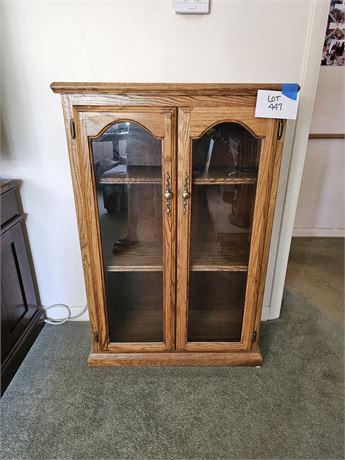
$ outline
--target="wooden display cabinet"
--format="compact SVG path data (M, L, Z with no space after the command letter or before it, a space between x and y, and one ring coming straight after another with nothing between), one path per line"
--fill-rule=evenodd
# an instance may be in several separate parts
M142 365L261 365L262 359L258 345L260 322L269 248L283 143L284 124L282 120L254 118L257 89L281 90L281 86L274 84L156 84L53 83L51 87L55 93L61 93L72 174L93 342L88 364L101 366Z

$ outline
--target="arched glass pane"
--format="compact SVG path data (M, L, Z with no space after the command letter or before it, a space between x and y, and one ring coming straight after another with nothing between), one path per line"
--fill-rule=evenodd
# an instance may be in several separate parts
M256 177L258 167L260 142L248 130L238 123L221 123L211 128L200 138L193 141L193 179L213 178L216 179L241 178L245 177L250 178Z
M192 140L192 181L190 271L189 298L189 318L188 341L239 341L241 336L250 242L261 142L239 123L221 123L211 128L199 139Z
M103 257L109 336L111 342L163 342L163 305L162 278L163 265L162 246L162 148L161 141L156 139L144 128L133 122L122 122L111 125L100 137L92 140L92 149Z

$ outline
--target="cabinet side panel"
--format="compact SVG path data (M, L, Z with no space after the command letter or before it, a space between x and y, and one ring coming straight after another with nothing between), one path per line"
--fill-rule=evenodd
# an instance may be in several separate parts
M264 268L263 261L263 256L266 240L266 233L267 221L269 213L271 186L273 179L273 170L275 151L276 121L272 119L268 121L266 135L262 143L257 187L254 214L248 269L248 274L246 294L242 335L241 341L248 350L252 345L252 336L257 308L258 296L262 279L262 272Z
M88 198L86 192L86 185L87 181L80 156L79 156L76 139L72 139L70 128L70 122L73 117L73 108L70 101L70 97L66 95L61 96L64 115L65 126L71 170L73 189L76 208L78 228L82 258L87 297L88 308L91 328L92 332L99 331L99 320L97 312L94 288L91 270L90 246L91 246L88 229L88 223L85 217L85 209L89 207ZM93 341L92 349L95 353L100 350L98 342Z
M264 292L266 280L267 270L269 255L272 231L276 201L280 172L284 142L286 122L282 121L283 125L283 129L281 137L278 141L277 137L278 127L278 120L276 123L274 137L276 140L274 148L275 156L274 158L271 187L270 192L268 213L265 238L262 260L261 276L259 286L256 315L255 320L254 329L257 333L256 341L253 344L253 349L258 351L259 335L260 325L262 312Z

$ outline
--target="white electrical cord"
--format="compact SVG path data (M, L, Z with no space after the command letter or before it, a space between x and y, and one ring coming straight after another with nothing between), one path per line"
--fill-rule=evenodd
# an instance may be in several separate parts
M87 304L80 313L72 316L72 314L71 310L67 305L63 304L53 304L53 305L46 307L42 307L46 315L44 321L49 324L54 325L59 325L63 324L68 321L79 317L84 314L84 313L87 309ZM52 309L55 308L61 308L61 307L66 309L68 315L64 318L52 318L48 316L47 317L47 312Z

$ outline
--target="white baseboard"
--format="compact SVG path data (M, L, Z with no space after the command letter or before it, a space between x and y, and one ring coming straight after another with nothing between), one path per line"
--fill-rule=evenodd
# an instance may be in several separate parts
M268 305L263 305L261 320L262 321L266 321L270 319L270 306Z
M343 228L313 228L295 227L293 232L293 236L298 237L345 237L345 229Z
M71 321L89 321L89 317L88 310L86 310L81 316L75 319L71 319ZM72 314L72 316L78 315L84 309L84 305L83 307L70 307Z

